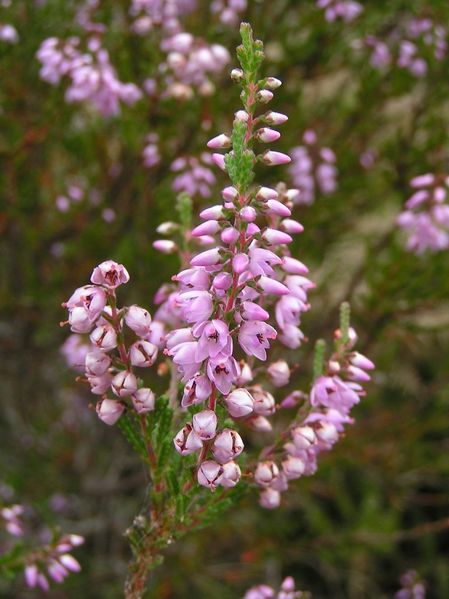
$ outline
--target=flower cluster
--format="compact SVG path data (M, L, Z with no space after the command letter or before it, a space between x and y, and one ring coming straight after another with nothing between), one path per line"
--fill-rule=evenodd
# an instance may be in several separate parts
M150 169L157 165L160 161L159 142L159 136L155 133L150 133L146 138L146 144L142 153L143 159L143 163L146 168Z
M303 136L304 145L296 147L291 150L292 162L289 168L289 172L293 183L300 192L297 198L297 203L306 204L312 204L315 198L317 187L322 194L328 195L336 191L337 185L337 170L335 165L336 159L334 152L329 147L320 147L317 142L317 136L315 132L311 130L306 130Z
M402 588L394 594L395 599L425 599L426 595L426 590L425 586L419 579L417 572L413 570L409 570L402 575L400 579L400 583Z
M314 474L317 469L317 458L321 452L330 450L343 433L345 425L353 422L350 412L365 393L360 383L371 380L368 372L374 368L374 364L366 357L353 350L357 337L355 331L349 327L346 334L339 328L335 334L335 350L326 364L322 361L323 347L318 343L316 357L319 375L314 381L310 394L292 425L286 433L281 435L282 447L277 444L267 448L262 453L262 459L257 466L254 478L261 489L260 504L267 509L277 508L280 504L282 492L287 490L289 481ZM295 405L302 396L295 392L284 400L283 407ZM347 305L342 305L342 321L347 321L350 314L346 315Z
M449 178L445 175L437 175L429 173L411 179L410 184L414 192L405 205L406 210L397 217L398 226L405 231L408 237L407 244L407 249L417 254L421 254L427 250L440 251L449 247L449 206L446 201L449 183Z
M210 7L211 12L219 15L220 22L228 26L235 26L239 22L240 16L247 8L247 0L212 0Z
M6 530L10 534L14 536L19 537L23 536L24 532L23 525L20 517L24 514L24 509L22 505L18 504L1 507L0 510L0 523Z
M69 310L69 322L72 332L83 335L90 334L91 348L86 352L84 362L85 379L90 386L93 394L102 396L96 407L99 418L108 425L114 425L125 410L133 408L138 415L154 410L155 395L149 388L139 387L135 369L147 368L153 365L157 357L159 347L152 341L155 334L149 312L136 305L120 309L116 306L116 288L129 281L129 274L123 266L109 259L95 268L91 277L91 284L77 289L63 306ZM128 348L125 340L125 335L133 337ZM77 353L81 351L74 341L71 341ZM108 391L112 391L114 398L107 398Z
M88 38L86 51L82 50L80 38L74 37L64 40L53 37L46 39L41 45L36 55L42 65L40 75L42 79L53 85L58 85L62 78L68 78L69 84L65 94L66 101L70 103L77 103L86 102L106 117L120 113L120 101L130 105L134 103L141 98L142 94L138 87L132 83L122 83L117 77L116 71L110 62L109 55L106 49L102 47L99 39L96 35Z
M199 158L193 157L181 157L174 160L171 165L171 170L177 174L172 184L172 189L177 193L183 192L187 193L190 197L199 196L203 198L209 198L212 193L211 187L215 184L216 180L215 174L209 166L213 163L208 153L203 153Z
M305 599L309 597L309 593L303 591L295 590L295 583L292 577L286 577L282 583L280 589L277 593L271 586L263 584L252 587L246 592L243 599Z
M328 22L333 22L341 18L344 22L348 23L356 19L363 10L363 6L359 3L353 0L317 0L317 7L325 10L325 17Z
M239 54L243 70L235 69L231 76L242 84L245 110L237 111L232 136L221 134L208 141L208 147L213 150L232 148L228 154L213 153L212 157L215 163L228 172L233 184L222 191L224 203L203 210L200 215L204 222L191 231L193 237L213 237L215 247L192 256L189 267L174 277L180 286L175 299L182 319L188 326L174 330L167 335L166 353L171 356L185 385L182 403L183 408L207 402L207 408L195 414L176 436L174 442L176 450L183 455L199 452L197 475L199 484L214 489L218 484L227 487L234 486L240 477L240 469L234 460L243 451L243 442L238 432L229 427L220 427L217 404L224 407L230 419L259 430L270 430L271 426L266 418L275 412L274 397L259 385L247 386L253 379L252 367L237 358L242 354L251 362L257 359L265 362L270 345L277 337L290 348L299 347L303 336L299 326L301 313L308 309L307 292L313 285L304 275L308 269L289 254L287 247L292 241L291 235L302 231L302 225L290 218L292 205L288 192L281 195L274 189L266 187L251 188L252 170L257 160L269 165L287 164L291 159L285 154L270 149L256 156L252 148L257 143L270 143L279 139L280 133L269 126L284 123L288 117L270 110L256 117L257 106L268 104L281 81L271 77L259 81L245 70L245 56L251 55L255 64L261 60L261 50L255 49L248 28L242 25L244 44ZM271 365L271 371L279 383L289 379L283 363ZM273 304L279 331L267 322L271 317L266 308Z
M130 11L130 15L134 19L133 26L134 32L140 35L144 35L157 28L167 34L174 34L181 30L179 19L183 14L187 14L193 11L196 7L196 0L132 0Z
M26 585L31 588L37 587L46 593L49 589L48 575L55 583L62 583L70 572L79 572L81 568L80 564L70 553L74 548L84 543L84 538L78 535L70 534L62 537L56 541L44 547L35 550L26 557L26 563L24 573Z
M430 18L415 18L407 20L391 32L386 39L380 39L374 35L368 35L362 40L357 40L352 44L356 49L364 46L370 50L370 63L375 68L381 70L395 66L406 70L415 77L422 77L427 73L430 60L435 59L440 62L447 55L447 30L443 25L434 23Z

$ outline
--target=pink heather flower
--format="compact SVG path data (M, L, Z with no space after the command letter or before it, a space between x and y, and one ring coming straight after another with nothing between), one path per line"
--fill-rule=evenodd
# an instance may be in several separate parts
M111 363L111 360L109 356L103 352L97 349L96 349L86 354L85 360L85 364L86 372L89 376L100 376L104 374L108 369Z
M91 282L98 285L103 285L111 289L114 289L120 285L128 282L130 277L125 267L111 260L107 260L94 269L91 278Z
M347 411L359 402L359 395L351 387L349 383L345 383L338 376L330 377L320 376L314 383L310 396L310 402L313 407L322 406L332 408L342 412Z
M234 26L238 24L240 20L240 14L247 9L247 0L212 0L210 7L211 12L218 14L222 24L228 26Z
M35 588L37 584L38 578L38 570L36 564L26 565L24 575L25 573L25 581L28 587L33 588Z
M130 348L129 353L130 361L133 366L140 367L149 367L153 365L157 358L158 350L157 346L147 341L141 340L134 343Z
M234 459L242 453L244 446L243 440L236 431L226 428L216 436L212 448L213 455L216 461L222 464Z
M207 142L207 147L214 150L219 149L225 149L230 147L231 145L231 141L230 137L224 134L220 134Z
M303 475L305 468L305 464L300 458L289 455L282 463L282 468L285 475L288 480L294 480L299 478Z
M223 472L222 476L220 480L220 485L226 488L231 488L237 485L241 477L241 470L237 463L233 461L229 461L223 465Z
M85 312L78 311L79 316L77 315L71 318L75 321L81 320L81 314L88 318L91 323L95 322L101 314L106 305L106 295L104 289L91 285L86 285L75 290L69 300L63 304L70 312L77 308L82 308ZM79 331L83 333L87 331Z
M118 401L109 399L104 399L96 403L96 411L99 418L105 423L112 426L116 423L123 413L125 408L123 404Z
M195 431L190 423L187 423L177 434L174 439L174 444L177 451L183 456L192 454L202 448L203 442Z
M250 260L249 265L249 269L253 276L264 275L271 275L274 271L272 266L281 264L282 260L275 253L270 250L258 247L253 242L249 249L248 255Z
M296 259L288 256L284 256L282 260L282 268L286 273L303 275L308 273L309 269L303 263Z
M68 570L74 572L79 572L81 571L81 567L78 561L71 555L67 553L59 556L58 558L62 565Z
M288 287L278 281L269 278L265 276L261 276L258 281L258 284L262 291L268 294L280 295L284 295L289 293Z
M257 304L251 301L243 301L242 304L242 317L246 320L254 321L263 320L268 320L270 316L269 313Z
M90 343L83 340L83 338L78 334L73 334L68 337L61 347L60 351L64 357L69 367L73 369L81 372L84 370L84 366L87 353L93 348Z
M124 370L126 371L121 371L113 377L111 384L112 391L119 397L125 397L129 396L133 394L137 391L137 381L135 376L132 372Z
M236 389L226 397L224 401L229 414L234 418L238 418L246 416L253 412L254 406L254 400L250 393L244 388Z
M191 259L191 265L196 267L197 266L213 266L219 264L221 260L221 248L217 247L200 253L195 256Z
M209 318L213 310L212 296L208 291L196 290L180 293L178 299L181 309L182 316L185 321L194 323L206 320Z
M200 438L200 439L204 441L213 439L216 435L217 423L217 416L213 410L206 410L196 413L193 417L193 428L194 430Z
M272 415L275 411L275 402L274 398L272 394L264 390L259 384L251 388L252 395L254 402L253 407L256 414L264 416L268 416Z
M293 240L290 235L281 231L274 229L267 228L262 234L262 238L270 245L275 245L288 244L292 242Z
M265 206L265 210L267 214L274 214L283 217L287 217L291 215L291 211L286 205L275 199L271 199L266 202Z
M154 410L155 406L155 396L152 390L148 388L141 388L136 391L132 397L132 400L134 408L138 414L144 414Z
M107 352L117 347L117 335L112 325L108 324L103 325L99 326L93 330L90 336L90 340L95 347L99 349Z
M136 305L131 305L127 310L125 314L125 322L128 327L135 333L140 337L145 338L150 334L151 319L151 315L147 310Z
M287 362L284 360L278 360L270 364L267 370L270 377L272 383L277 387L281 387L287 385L289 381L290 377L290 369Z
M266 433L271 432L273 428L269 420L265 417L260 415L252 414L245 422L250 428L258 432Z
M107 392L110 387L112 380L112 376L108 372L100 376L88 376L88 381L91 387L91 392L96 395L102 395Z
M204 375L197 374L187 382L184 388L184 394L180 405L185 408L191 405L202 403L211 395L212 387L210 380Z
M201 463L198 469L197 477L198 483L202 486L208 487L212 490L216 488L216 486L220 484L223 476L224 471L223 466L211 460L208 460Z
M238 335L238 340L241 347L247 355L253 355L259 359L265 361L267 357L266 351L270 346L268 339L275 339L277 335L276 331L273 327L262 321L249 321L251 322L246 322L240 327Z
M280 504L281 500L281 496L280 492L275 490L269 487L262 490L260 494L259 500L260 506L266 509L276 509Z
M259 462L256 468L254 476L254 480L259 486L266 487L270 486L276 479L279 475L279 469L274 461L266 460L268 461Z
M158 135L153 133L154 134L149 134L146 138L146 144L143 150L142 154L144 167L150 169L159 164L161 158L160 156L158 143L159 141Z
M19 37L17 31L13 25L9 24L0 24L0 40L4 42L14 44L19 41Z
M232 356L230 357L221 358L221 356L217 356L217 357L208 361L207 366L207 374L209 378L223 395L228 395L234 382L240 374L240 368L237 362Z
M281 135L278 131L268 128L260 128L256 133L256 139L264 143L271 143L278 140L281 136Z
M317 440L315 432L310 426L297 426L292 431L292 437L294 444L297 449L301 451L307 449L313 445Z
M193 330L194 337L199 337L195 358L196 362L201 362L207 358L215 358L219 355L222 357L228 357L232 355L233 349L233 343L229 331L228 325L221 320L213 319L213 320L196 325Z

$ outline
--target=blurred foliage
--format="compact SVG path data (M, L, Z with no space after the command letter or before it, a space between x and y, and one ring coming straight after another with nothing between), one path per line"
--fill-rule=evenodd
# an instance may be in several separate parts
M381 36L408 16L430 16L438 23L449 24L449 6L446 0L366 0L363 14L352 24L327 23L312 0L252 0L245 15L267 47L267 73L284 80L273 108L290 115L279 150L299 145L305 128L314 128L321 143L337 152L339 191L299 210L305 229L294 251L309 267L317 288L303 326L309 339L329 338L342 300L350 301L363 352L375 361L377 370L367 398L355 411L357 422L331 454L325 456L316 476L296 482L282 509L271 514L259 508L253 495L212 526L174 545L152 581L148 597L204 597L237 598L254 582L278 583L287 573L317 597L357 599L391 597L401 573L412 566L428 581L429 597L449 597L449 467L445 452L449 449L449 285L447 252L417 256L407 253L394 221L409 193L408 181L419 173L448 171L449 57L430 63L428 74L421 80L397 69L379 73L368 64L367 55L353 50L350 42L371 33ZM126 264L132 278L122 299L151 307L153 292L176 271L176 260L152 251L156 225L173 216L175 201L169 164L179 155L200 153L210 135L231 128L234 109L239 105L235 87L224 77L213 96L186 102L143 100L109 120L81 106L65 104L62 86L52 87L39 79L35 54L43 38L79 33L73 16L78 3L63 0L17 1L0 16L17 27L21 41L16 45L0 44L0 250L1 432L0 483L14 488L14 499L32 506L37 522L86 535L87 543L78 553L84 570L48 596L77 598L120 597L128 551L123 535L144 500L144 474L117 431L104 426L89 410L90 397L79 390L58 352L66 333L57 325L64 316L60 304L75 287L85 283L95 263L110 257ZM97 19L108 24L105 43L122 80L140 83L158 68L159 50L153 36L138 37L129 33L128 1L101 2ZM187 30L234 49L238 30L224 28L211 17L205 0L187 20ZM55 199L73 178L100 195L99 206L84 201L62 214L55 209ZM144 170L141 155L146 134L159 133L163 161L152 170ZM291 388L306 386L311 369L313 342L298 351L299 366ZM0 597L34 596L19 582L0 581ZM359 164L361 153L373 149L378 158L368 171ZM56 513L50 500L57 494L65 497L65 506ZM118 215L110 224L100 214L108 206ZM263 170L264 184L276 182Z

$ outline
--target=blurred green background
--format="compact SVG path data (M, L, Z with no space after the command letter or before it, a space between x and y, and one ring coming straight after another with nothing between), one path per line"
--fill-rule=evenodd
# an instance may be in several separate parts
M449 29L449 5L446 0L366 1L360 18L349 24L327 22L313 0L250 0L243 16L266 45L266 73L284 80L272 108L290 116L277 149L286 151L300 144L305 129L315 129L320 144L332 148L337 155L338 190L329 196L318 194L313 205L300 207L298 216L305 228L293 251L309 267L317 288L311 295L312 309L304 316L303 329L310 341L296 353L300 366L290 388L308 388L313 343L319 336L330 339L342 299L351 303L361 351L375 361L377 369L365 400L355 410L356 423L331 454L324 455L317 475L293 484L282 509L271 513L258 508L255 494L209 529L194 534L172 548L151 583L148 598L238 598L255 582L277 583L288 574L317 598L391 598L403 570L414 567L428 583L428 597L449 598L449 376L449 261L447 252L417 256L407 253L394 221L410 194L409 179L425 172L448 173L449 55L439 62L430 56L427 75L419 79L396 67L380 73L369 64L367 52L354 50L352 42L372 33L381 38L410 17L429 17ZM142 504L144 473L117 430L103 426L88 407L93 398L77 384L58 350L68 334L58 323L66 317L60 305L75 287L85 284L95 264L110 257L127 265L132 282L120 291L123 303L138 303L152 309L153 292L177 270L177 259L154 252L155 226L173 218L175 201L169 164L180 155L200 155L209 137L229 128L239 103L238 93L224 72L213 95L186 101L144 99L109 120L83 106L64 102L64 84L54 87L40 80L36 52L45 37L80 34L74 15L80 3L69 1L19 1L1 9L0 20L13 23L21 36L17 44L0 43L0 210L1 324L0 493L32 507L36 531L43 525L86 535L86 544L77 553L84 571L49 593L50 598L120 598L128 552L123 533ZM122 80L139 83L156 71L160 55L157 34L138 37L129 31L128 2L103 1L96 10L97 19L107 25L104 43ZM197 1L197 9L184 18L186 30L224 45L234 55L239 27L225 27L209 13L209 3ZM63 214L55 208L55 199L74 180L99 196L98 206L84 200ZM158 133L162 162L150 171L141 164L146 134ZM0 581L1 598L38 596L18 581ZM211 199L194 198L195 208L217 202L225 177L220 173ZM360 156L370 150L376 158L371 169L361 167ZM117 217L110 224L101 217L104 208L113 208ZM260 170L259 182L275 184L274 174ZM291 184L286 168L282 179Z

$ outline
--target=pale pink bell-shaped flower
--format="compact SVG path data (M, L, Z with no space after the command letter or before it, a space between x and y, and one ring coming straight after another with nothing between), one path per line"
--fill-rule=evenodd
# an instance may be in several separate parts
M216 434L217 424L217 416L213 410L206 410L196 413L193 417L193 428L199 437L204 441L209 440L214 438Z
M287 385L289 381L290 377L290 369L287 362L284 360L278 360L270 364L267 371L273 384L277 387L281 387Z
M292 480L300 478L303 474L305 469L305 464L300 458L289 455L282 463L282 468L284 473L288 480Z
M183 399L182 397L181 405L183 408L203 402L211 395L212 387L210 380L204 375L197 374L187 382L184 388Z
M210 380L215 384L217 388L223 395L228 395L234 382L240 374L240 368L237 362L232 356L224 358L218 356L215 358L209 358L207 366L207 374Z
M254 475L254 479L257 484L263 487L267 487L271 485L275 479L279 476L279 469L275 462L270 460L266 460L258 463Z
M123 413L125 408L123 404L118 401L109 399L104 399L96 403L96 411L99 418L105 423L112 426L116 423Z
M259 415L266 416L271 416L275 411L276 407L274 398L272 394L265 390L259 385L255 385L255 386L251 388L251 391L254 402L254 412Z
M111 358L105 353L97 349L87 353L85 360L86 373L91 376L100 376L104 374L108 369L111 363Z
M247 355L253 355L264 362L267 357L266 350L270 348L269 340L276 338L277 334L276 330L271 326L264 322L260 321L249 321L240 326L238 336L238 340L240 345Z
M228 325L224 322L218 319L214 319L206 323L202 323L194 328L193 332L195 336L199 336L195 357L195 361L200 362L209 357L214 359L219 355L227 357L232 355L233 347L232 339L229 333Z
M125 397L129 396L133 394L137 391L137 381L135 376L132 372L124 370L126 371L121 371L113 377L111 384L112 391L119 397Z
M99 349L107 352L117 347L117 336L115 331L111 324L105 324L100 326L99 326L93 330L90 336L90 339L94 346L95 346Z
M213 490L220 484L223 476L223 466L211 460L208 460L201 463L198 469L197 476L198 483L202 486L208 487Z
M220 485L226 488L231 488L235 486L239 481L241 477L241 470L237 463L233 461L229 461L223 465L223 472L222 476L220 480Z
M157 346L145 340L141 340L134 343L130 348L129 353L130 361L133 366L140 367L149 367L153 365L157 358L158 350Z
M189 455L197 451L202 448L203 442L195 431L190 423L187 423L177 434L173 440L175 448L180 454L184 456Z
M155 396L152 390L148 388L140 388L133 394L132 399L133 404L134 408L138 414L144 414L154 410L155 406Z
M259 498L259 502L261 506L266 509L274 509L280 506L281 498L280 492L275 490L271 488L266 488L261 491Z
M135 332L138 336L143 338L147 337L150 333L150 328L152 319L150 314L147 310L136 305L131 305L127 310L125 316L125 322L130 329Z
M229 413L233 418L238 418L246 416L253 412L254 406L254 401L250 393L245 388L236 389L225 398L224 402Z
M112 260L107 260L96 267L93 271L91 278L92 283L105 286L109 288L114 289L120 285L129 282L129 274L124 266Z
M287 164L291 162L291 157L286 154L277 151L267 150L262 156L262 160L266 165L271 166L275 166L280 165Z
M216 436L212 447L212 451L215 459L218 463L224 464L238 456L243 451L244 445L243 441L238 432L226 428Z

